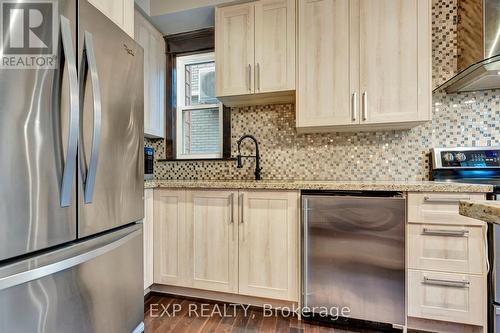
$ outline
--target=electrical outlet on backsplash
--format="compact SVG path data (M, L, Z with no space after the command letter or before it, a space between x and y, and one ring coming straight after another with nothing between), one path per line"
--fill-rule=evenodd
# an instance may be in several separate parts
M479 146L500 145L500 90L455 94L450 95L440 94L433 96L433 120L426 124L407 130L376 132L297 134L295 130L295 106L291 104L231 108L231 139L233 155L236 150L236 140L244 134L252 134L258 139L261 155L262 179L347 180L429 180L429 152L432 147L453 146ZM456 25L456 0L434 0L433 5L433 86L437 86L455 73L457 56ZM246 162L243 169L236 169L236 161L162 162L155 161L155 179L250 179L254 179L254 165ZM164 153L163 140L145 139L145 145L155 147L155 158L162 157Z

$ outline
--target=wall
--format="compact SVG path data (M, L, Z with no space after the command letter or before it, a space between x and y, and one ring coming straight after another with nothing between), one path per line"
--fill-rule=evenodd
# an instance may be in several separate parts
M233 153L236 149L235 142L243 134L254 134L259 140L262 158L263 179L349 180L427 180L429 176L429 152L431 147L500 145L500 90L447 95L441 94L434 96L433 121L409 130L399 131L315 134L299 135L295 132L294 105L286 105L233 108L231 116ZM452 75L456 68L456 0L434 0L433 7L433 82L436 87ZM155 166L155 177L163 179L253 179L253 164L247 160L243 169L235 169L235 161L225 161L213 162L158 162ZM163 155L163 144L161 140L146 142L156 148L156 157Z
M183 11L202 7L206 7L220 5L226 3L233 2L234 0L177 0L150 0L151 14L153 16L166 14L171 13L175 13Z
M145 14L149 16L151 15L150 6L151 5L150 0L134 0L135 5L137 5Z

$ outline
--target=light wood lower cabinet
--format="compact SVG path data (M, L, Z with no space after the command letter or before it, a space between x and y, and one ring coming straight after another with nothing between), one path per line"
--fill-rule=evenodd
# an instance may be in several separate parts
M408 193L407 249L408 317L409 328L426 331L459 332L486 332L487 324L487 254L486 227L484 222L460 216L458 212L459 200L474 199L485 199L483 194L459 193ZM454 324L453 328L443 329L447 324Z
M154 283L184 286L188 286L185 279L188 265L185 255L186 251L185 246L187 242L186 233L186 218L185 214L186 192L182 190L165 190L155 190L154 197Z
M187 242L187 253L183 258L189 262L188 269L188 280L193 288L224 292L237 292L238 247L236 221L236 211L234 202L237 192L227 191L216 191L204 190L202 191L187 191L186 200L186 233L184 238Z
M484 229L478 225L473 227L467 226L433 225L416 224L409 224L407 238L412 254L409 258L408 267L415 269L435 270L449 272L475 274L483 274L486 270L486 261L477 259L486 258L486 249Z
M246 191L240 193L240 202L242 203L239 230L239 294L286 300L298 300L298 236L299 224L297 219L298 193L294 192L264 192Z
M155 283L266 298L294 301L298 301L298 277L299 259L298 238L299 226L298 215L299 191L291 191L170 190L155 190Z
M408 274L408 282L411 287L408 290L408 315L415 317L481 326L485 325L485 316L484 307L487 302L485 290L486 288L486 281L484 277L479 275L465 275L426 271L410 270Z
M154 199L153 197L154 193L154 189L146 189L144 192L144 208L143 231L143 239L144 273L144 289L149 288L153 283L153 262L154 254L153 247L154 229L153 225L154 221L153 214L154 216Z

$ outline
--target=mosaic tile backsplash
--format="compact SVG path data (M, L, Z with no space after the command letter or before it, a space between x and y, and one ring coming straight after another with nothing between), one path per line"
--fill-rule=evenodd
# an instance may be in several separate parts
M500 89L482 92L446 95L438 94L433 97L433 121L409 130L373 132L308 134L297 134L295 130L295 113L293 104L235 108L231 110L231 127L233 156L236 151L236 141L242 134L253 134L258 140L261 153L262 175L264 179L345 180L429 180L429 149L438 146L471 146L500 145ZM433 81L435 88L455 73L457 57L456 32L456 0L434 0L433 5ZM243 169L237 169L234 161L155 162L155 179L253 179L254 164L252 160L246 160ZM163 157L163 140L146 140L146 145L154 147L156 158ZM249 141L243 150L249 153L254 151Z

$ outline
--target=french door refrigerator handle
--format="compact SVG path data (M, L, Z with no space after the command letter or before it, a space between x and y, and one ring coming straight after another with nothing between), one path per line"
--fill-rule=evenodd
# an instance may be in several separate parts
M132 239L142 235L142 229L138 229L126 234L103 245L86 252L61 260L56 260L48 264L27 270L0 278L0 291L9 288L51 275L53 274L79 265L101 256L109 252L118 248Z
M84 56L82 60L88 67L92 84L93 106L93 127L92 146L88 171L84 179L84 200L85 204L92 203L94 191L99 153L100 148L101 132L102 119L101 116L101 104L100 84L96 61L93 42L93 38L92 34L86 31L84 34ZM85 161L83 161L81 167L85 167ZM81 89L84 91L85 87ZM81 144L83 145L83 139ZM85 78L87 73L85 73Z
M71 205L73 178L75 172L79 130L79 94L77 70L75 54L73 49L70 22L67 18L61 15L60 18L61 38L63 50L63 59L60 64L64 67L64 62L67 62L68 66L70 104L69 125L68 141L66 154L63 171L61 186L60 203L61 207L67 207ZM59 69L63 73L63 67Z

